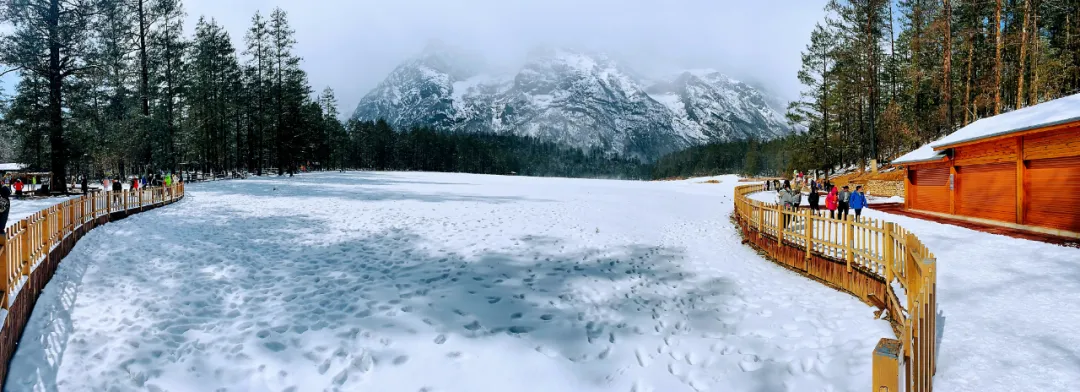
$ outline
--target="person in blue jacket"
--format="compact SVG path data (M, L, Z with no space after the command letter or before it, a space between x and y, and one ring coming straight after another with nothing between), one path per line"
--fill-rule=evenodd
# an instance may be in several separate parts
M862 185L856 187L855 191L850 197L850 204L851 208L855 210L856 220L861 216L861 210L867 206L867 200L864 193L862 191Z

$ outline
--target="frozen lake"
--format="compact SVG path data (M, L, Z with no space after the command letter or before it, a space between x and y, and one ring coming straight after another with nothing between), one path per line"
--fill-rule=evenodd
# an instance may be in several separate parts
M869 391L871 350L880 338L893 336L886 322L873 320L872 309L853 298L773 265L742 244L730 220L735 177L720 177L721 184L554 179L423 173L353 173L242 180L190 185L185 201L95 229L68 255L38 303L11 367L7 391L493 391Z

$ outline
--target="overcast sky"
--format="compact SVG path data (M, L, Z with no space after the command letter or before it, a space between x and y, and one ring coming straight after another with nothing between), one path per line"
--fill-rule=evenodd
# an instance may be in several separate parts
M796 78L801 52L815 23L822 18L825 0L185 0L189 31L200 14L215 18L226 27L238 47L256 9L268 14L277 5L286 10L297 35L297 53L302 56L313 87L318 91L327 86L335 88L343 113L351 113L358 101L400 62L418 53L431 38L480 52L489 61L502 64L522 61L529 48L543 44L606 52L640 73L655 74L688 68L715 68L737 78L762 83L783 99L794 99L800 89Z

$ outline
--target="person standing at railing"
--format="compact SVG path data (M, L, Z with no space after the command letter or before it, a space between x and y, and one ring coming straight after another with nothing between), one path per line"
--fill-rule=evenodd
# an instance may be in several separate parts
M855 192L851 194L851 207L855 212L856 220L860 219L862 209L866 207L868 203L866 197L862 191L862 185L857 185L855 191Z
M6 245L6 228L11 206L11 202L10 198L11 192L7 186L0 185L0 250Z
M123 190L123 184L120 178L117 178L112 182L113 200L115 207L113 208L118 208L122 206L122 201L121 197Z
M850 203L851 193L848 186L846 184L839 193L838 198L838 219L842 220L846 220L850 207Z
M139 179L136 177L131 179L131 190L133 191L137 191L139 188Z
M80 183L81 188L82 192L84 195L88 194L88 185L87 181L88 181L86 176L82 176Z
M830 219L836 219L836 211L838 207L838 191L834 186L829 192L829 193L826 197L826 207L829 211Z
M810 192L808 196L808 200L809 206L812 212L816 214L819 209L819 205L820 197L815 183L811 183L811 187Z

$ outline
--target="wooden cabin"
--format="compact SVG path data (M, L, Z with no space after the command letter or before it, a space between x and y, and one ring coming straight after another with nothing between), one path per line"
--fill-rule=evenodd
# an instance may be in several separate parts
M1080 238L1080 94L1067 97L977 121L947 136L899 158L892 163L905 167L905 208L915 211L1075 238Z

